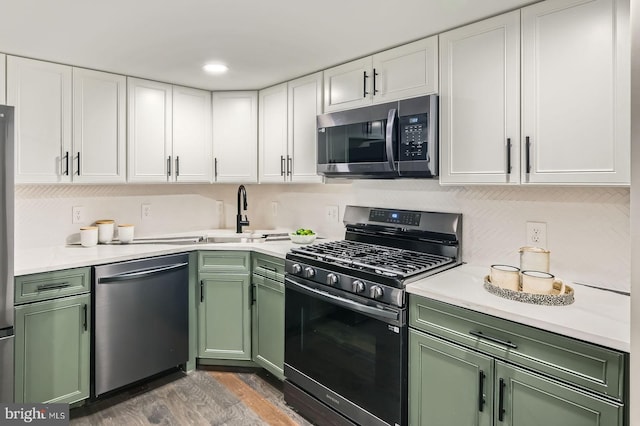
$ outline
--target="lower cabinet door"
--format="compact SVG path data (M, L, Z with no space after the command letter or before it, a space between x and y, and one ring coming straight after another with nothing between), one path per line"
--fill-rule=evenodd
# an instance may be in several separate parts
M250 280L248 274L200 274L200 303L198 307L198 357L203 358L220 359L251 360L251 317Z
M284 380L284 305L284 283L258 276L254 276L253 282L255 287L254 323L253 334L254 349L253 361L281 380Z
M495 397L496 425L512 426L619 426L623 425L623 405L601 399L564 384L504 363L496 361Z
M493 425L493 368L494 362L492 358L432 336L410 329L409 334L409 425L416 426L448 425L489 426Z
M20 403L73 403L89 397L90 372L90 294L69 297L23 305L15 307L15 332L16 336L15 359L15 402Z

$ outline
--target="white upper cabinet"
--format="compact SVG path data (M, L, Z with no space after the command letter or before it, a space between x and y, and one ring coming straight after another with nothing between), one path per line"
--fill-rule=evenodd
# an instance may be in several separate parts
M79 68L73 68L73 159L71 169L73 182L92 183L121 183L126 181L126 77L119 75Z
M371 91L372 57L367 57L328 69L324 71L324 111L329 112L365 106L372 103Z
M329 112L365 106L374 103L386 102L429 94L437 92L438 84L438 57L438 39L436 35L428 38L378 53L374 55L334 67L324 71L324 111Z
M323 74L320 72L288 82L288 124L287 175L292 182L320 183L324 180L317 173L317 127L316 116L322 113L322 92Z
M166 182L171 180L173 163L172 154L172 86L168 84L128 77L128 182Z
M0 104L6 104L6 83L5 85L6 79L6 54L0 54Z
M448 184L485 183L483 184L520 183L520 11L515 11L440 34L440 183Z
M212 182L212 126L211 103L211 92L178 86L173 86L173 146L171 158L172 163L170 180L180 182Z
M15 107L16 154L15 163L16 183L50 183L71 181L71 154L72 68L68 66L10 56L7 59L7 104Z
M259 91L259 182L284 182L287 178L287 166L288 160L287 155L288 133L287 116L287 101L288 97L287 82Z
M628 184L630 180L630 112L629 2L624 0L553 0L539 3L522 9L522 134L524 143L522 181L532 183L597 184Z
M371 90L374 103L380 103L419 96L437 92L438 86L438 36L434 36L375 54L372 58L372 85Z
M441 184L472 184L505 183L578 185L626 185L630 179L630 109L629 4L624 0L547 0L513 12L450 31L440 36L441 89L440 96L441 126ZM521 68L518 72L518 42L521 54ZM516 18L520 12L520 31Z
M258 165L257 161L258 143L258 95L256 91L239 91L237 92L214 92L212 101L213 109L213 136L214 180L218 182L243 183L254 183L258 181Z
M260 91L259 150L259 182L289 183L287 182L313 183L322 182L322 177L317 174L317 133L316 116L322 113L322 71Z

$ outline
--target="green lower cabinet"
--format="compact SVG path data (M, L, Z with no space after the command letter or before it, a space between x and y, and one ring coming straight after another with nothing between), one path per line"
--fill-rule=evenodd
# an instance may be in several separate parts
M623 405L590 395L575 388L502 362L495 360L496 370L495 395L496 425L515 426L623 426ZM500 417L501 404L504 411ZM499 396L502 391L502 404Z
M280 282L260 276L254 274L253 281L255 295L253 325L253 361L281 380L284 380L284 282Z
M199 277L200 281L200 303L198 307L198 357L216 359L251 360L251 308L250 281L249 274L211 274L201 273Z
M81 295L23 305L15 307L15 333L16 337L15 358L15 403L74 403L89 397L90 374L90 294Z
M451 426L455 425L476 426L491 426L493 422L493 358L411 329L409 333L409 424L413 426Z

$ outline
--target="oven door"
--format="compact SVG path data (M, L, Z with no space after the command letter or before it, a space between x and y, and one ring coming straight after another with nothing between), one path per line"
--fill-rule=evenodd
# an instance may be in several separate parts
M393 103L358 109L321 115L317 117L318 129L318 157L317 172L322 175L337 177L398 177L398 169L396 156L398 151L397 124L397 103Z
M379 425L406 425L406 351L407 333L405 309L379 307L376 302L292 276L287 276L285 287L285 377L291 382L358 424Z

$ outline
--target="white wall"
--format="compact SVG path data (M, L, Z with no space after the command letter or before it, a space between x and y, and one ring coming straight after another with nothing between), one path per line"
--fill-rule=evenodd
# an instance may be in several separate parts
M546 222L548 230L548 247L551 251L552 272L564 279L629 292L630 284L629 190L625 188L440 187L435 180L362 180L351 183L319 185L246 185L249 205L247 214L251 223L250 229L295 228L311 228L323 235L340 238L345 233L340 222L328 222L325 218L325 206L339 206L340 219L347 204L423 210L463 212L463 261L488 266L493 263L519 264L517 249L525 243L525 222L529 220ZM71 223L71 206L84 205L89 221L106 218L136 224L136 236L235 226L237 185L146 185L96 186L51 185L47 186L18 186L16 193L16 243L18 248L61 245L77 234L79 226ZM145 221L140 220L140 205L144 202L152 205L152 219ZM224 201L224 218L217 217L215 200ZM278 205L278 214L274 218L271 205L275 201Z

